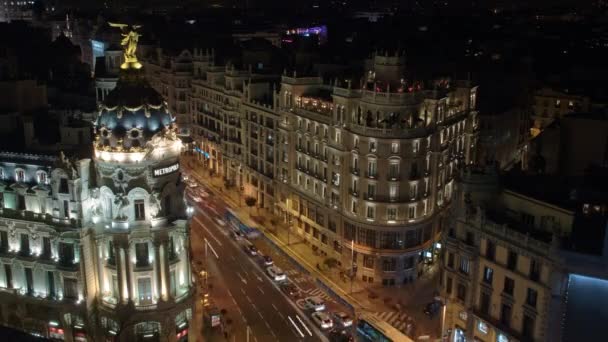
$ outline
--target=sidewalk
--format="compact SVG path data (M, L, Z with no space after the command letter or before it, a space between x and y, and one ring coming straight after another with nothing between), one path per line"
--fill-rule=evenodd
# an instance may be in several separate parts
M245 224L258 226L264 235L309 271L312 276L320 280L353 306L357 312L363 310L379 314L393 312L405 314L410 317L409 322L414 322L414 330L411 337L416 337L422 335L428 335L432 338L439 338L440 322L439 315L431 319L422 312L425 307L433 298L438 284L438 264L433 265L430 270L425 272L421 278L410 284L392 287L384 287L380 285L372 286L360 280L341 279L340 274L340 269L336 268L320 271L315 265L323 265L326 257L314 254L307 242L292 230L289 234L289 227L270 211L266 209L248 208L245 204L241 193L234 189L225 189L222 177L218 176L211 177L205 169L192 169L189 165L190 158L186 157L185 168L194 172L199 179L231 206L233 210ZM255 218L263 217L268 224L260 225ZM271 218L275 218L276 224L268 226ZM192 166L201 165L192 160Z

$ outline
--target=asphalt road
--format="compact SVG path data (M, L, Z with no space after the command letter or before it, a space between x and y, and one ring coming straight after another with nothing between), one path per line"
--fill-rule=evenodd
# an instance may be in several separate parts
M214 279L214 286L224 286L233 302L238 313L231 312L227 314L234 322L235 329L230 333L228 341L247 341L247 326L250 332L249 341L257 342L294 340L299 341L327 341L326 337L319 331L307 317L308 313L296 308L295 304L287 298L264 272L262 267L258 264L258 259L245 254L241 244L228 236L228 230L218 225L213 219L220 214L213 208L208 207L205 203L199 203L191 225L193 258L195 262L202 261ZM211 246L207 248L207 259L205 259L205 238ZM239 325L246 329L238 329ZM214 296L213 288L210 295ZM243 322L236 322L239 318Z

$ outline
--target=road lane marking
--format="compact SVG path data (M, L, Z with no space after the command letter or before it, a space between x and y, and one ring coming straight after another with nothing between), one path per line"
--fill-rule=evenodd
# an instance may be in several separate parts
M260 311L257 311L258 315L264 320L264 317Z
M243 288L240 288L242 293L245 295L246 294Z
M259 291L263 294L264 294L264 291L258 286Z
M241 280L244 284L247 284L247 282L245 278L238 272L236 272L236 273Z
M312 333L306 325L299 316L296 316L296 317L298 320L306 330L311 337L313 336Z
M220 247L222 246L222 244L215 236L210 230L208 230L201 220L196 216L195 215L194 220L198 222L209 235L217 242Z
M291 323L295 328L303 339L305 336L299 328L295 323L289 315L288 318Z
M272 307L278 312L279 312L278 308L272 303L271 302Z
M248 295L245 295L246 299L251 303L254 308L255 308L255 306L252 302Z
M219 258L219 256L215 250L206 238L205 237L204 241L206 245L210 248L212 252L216 257L218 260Z

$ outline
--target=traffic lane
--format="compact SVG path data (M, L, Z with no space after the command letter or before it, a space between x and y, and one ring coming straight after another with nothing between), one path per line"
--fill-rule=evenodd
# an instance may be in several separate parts
M267 276L251 267L247 267L247 263L253 260L246 261L242 259L250 259L239 247L232 244L228 237L223 234L219 234L215 237L222 243L222 251L217 251L221 259L222 270L231 268L235 272L224 272L227 284L232 295L239 304L248 322L257 322L261 324L250 324L256 336L260 335L268 340L275 338L300 338L289 321L289 316L296 321L298 314L287 300L271 282ZM302 341L318 341L318 338L309 336ZM204 224L213 224L209 219L205 220L198 219ZM203 234L209 235L210 231L202 230ZM303 332L307 328L300 327ZM211 241L209 236L207 241Z

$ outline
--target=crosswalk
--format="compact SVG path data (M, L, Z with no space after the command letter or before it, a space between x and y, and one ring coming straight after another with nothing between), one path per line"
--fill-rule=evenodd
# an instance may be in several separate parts
M308 296L314 296L319 297L325 300L326 301L332 301L332 297L320 289L318 288L311 288L301 291Z
M408 323L408 315L404 313L395 311L386 311L384 312L378 312L374 314L378 318L385 321L397 329L401 331L405 331L407 327Z

